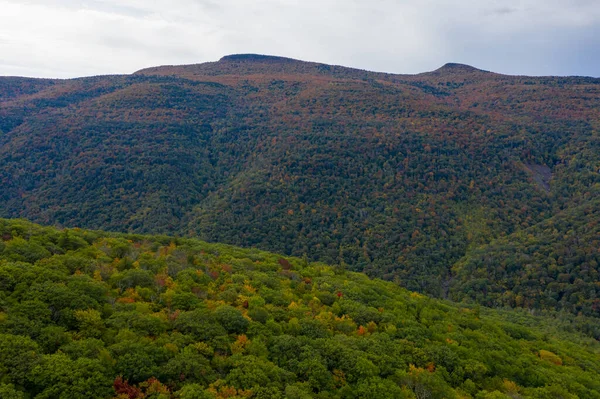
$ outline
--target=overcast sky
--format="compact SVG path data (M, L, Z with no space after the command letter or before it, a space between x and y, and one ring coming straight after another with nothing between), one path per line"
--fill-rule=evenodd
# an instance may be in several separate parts
M198 63L217 60L223 55L235 53L255 53L285 56L300 59L394 73L415 73L433 70L447 62L465 63L484 69L508 74L600 76L600 0L252 0L0 0L0 75L48 77L72 77L103 74L130 73L142 68L157 65Z

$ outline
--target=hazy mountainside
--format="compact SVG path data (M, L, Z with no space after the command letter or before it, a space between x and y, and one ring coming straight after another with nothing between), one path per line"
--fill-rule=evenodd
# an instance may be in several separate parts
M237 55L207 64L150 68L128 76L107 76L60 81L0 78L0 216L29 218L38 222L136 232L175 233L317 259L399 282L404 287L439 296L480 299L487 303L544 308L555 302L540 299L521 303L515 297L524 291L546 292L550 280L525 278L522 270L511 272L511 282L473 272L477 256L487 256L484 264L495 267L503 262L493 240L506 240L555 217L566 214L575 231L597 217L597 202L588 202L598 194L600 178L600 79L573 77L511 77L483 71L465 65L449 64L433 72L416 75L391 75L267 56ZM577 273L560 279L556 302L576 301L564 309L597 316L600 288L592 275L581 302L566 294L579 285ZM588 255L571 258L575 270L598 270L598 253L589 240L579 240L574 250ZM490 300L490 293L526 284L531 288L514 292L514 299ZM582 217L570 208L592 206L596 211ZM525 268L518 260L510 270ZM490 255L482 254L489 242ZM485 294L472 294L474 287Z
M369 280L365 275L297 258L285 258L271 253L166 236L128 235L76 229L56 230L20 220L0 220L0 398L223 399L227 398L300 399L493 398L600 398L600 346L597 341L573 330L589 328L586 333L600 339L597 320L569 315L548 319L517 311L506 312L434 300L380 280Z

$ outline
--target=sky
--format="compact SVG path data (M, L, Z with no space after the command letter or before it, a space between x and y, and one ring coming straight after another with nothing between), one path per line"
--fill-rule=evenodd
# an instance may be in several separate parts
M130 73L149 66L187 64L215 61L227 54L250 53L274 55L390 73L418 73L433 70L448 62L457 62L500 73L524 75L579 75L600 77L600 0L264 0L0 0L0 75L65 78L95 75Z

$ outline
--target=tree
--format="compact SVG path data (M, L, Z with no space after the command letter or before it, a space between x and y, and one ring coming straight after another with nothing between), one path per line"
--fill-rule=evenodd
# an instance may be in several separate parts
M210 362L203 354L199 352L197 345L189 345L174 357L168 361L161 371L172 381L180 381L182 384L187 383L199 383L205 386L213 382L217 379L215 372L212 369Z
M15 389L14 385L10 384L4 384L0 383L0 398L7 399L25 399L25 394L22 392Z
M187 384L180 389L177 394L180 399L216 399L216 396L211 392L205 389L202 385L198 384Z
M228 333L239 334L246 332L249 322L242 314L239 310L230 306L225 305L218 307L215 311L215 316L218 322L226 329Z
M29 372L37 365L40 360L40 350L38 344L28 337L5 334L0 334L0 374L7 377L8 381L4 381L20 386L26 385L28 378Z
M104 398L112 394L112 371L106 369L104 365L97 359L80 358L72 361L66 354L58 353L50 355L44 355L39 364L35 366L31 373L33 381L39 393L36 397L41 398L76 399L82 399L91 397Z

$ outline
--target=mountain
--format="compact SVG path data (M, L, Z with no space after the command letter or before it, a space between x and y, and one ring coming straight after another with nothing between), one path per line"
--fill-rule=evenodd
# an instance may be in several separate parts
M131 75L103 76L66 80L0 78L0 217L24 217L40 223L139 233L167 233L262 249L325 262L391 280L409 289L440 297L475 301L494 306L522 306L541 311L559 308L589 316L600 316L597 235L585 226L598 221L596 197L600 186L600 79L581 77L531 77L502 75L459 64L448 64L435 71L416 75L393 75L269 56L247 54L227 56L215 63L147 68ZM562 255L553 248L564 247L564 233L585 229L588 239L570 240L568 251L586 256ZM561 219L569 229L546 233L548 223ZM528 234L545 236L541 253L538 242L520 239ZM508 268L505 248L516 248L524 254L513 257ZM530 258L543 270L533 273Z
M600 338L597 321L564 314L557 318L535 317L520 311L509 312L449 303L410 292L390 282L368 279L365 275L330 266L266 252L181 238L42 227L25 221L0 219L0 394L1 398L182 398L321 398L326 399L390 398L600 398L600 345L597 340L573 330L584 323L595 329L596 338Z

